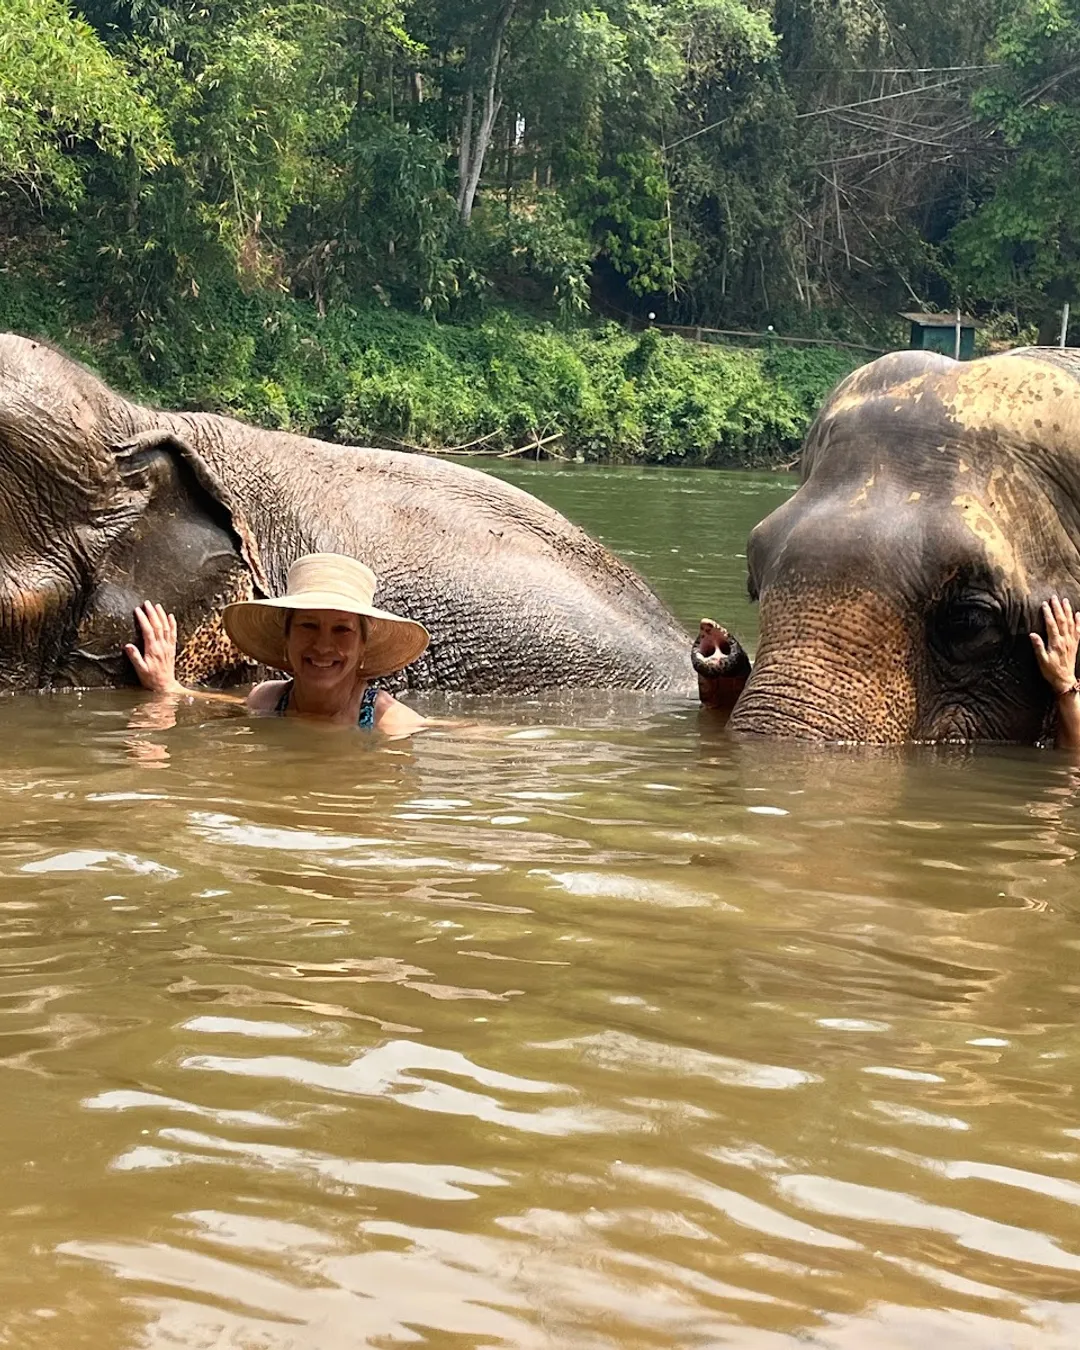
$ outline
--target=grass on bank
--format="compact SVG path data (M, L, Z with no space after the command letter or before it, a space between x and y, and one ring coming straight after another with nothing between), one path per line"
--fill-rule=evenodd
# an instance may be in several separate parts
M397 310L336 308L321 319L311 306L284 298L235 293L192 300L175 326L158 326L137 343L94 314L75 313L61 290L43 280L0 278L0 328L50 339L98 370L110 384L134 398L166 407L222 412L265 426L361 444L439 448L482 441L484 450L505 450L560 432L552 447L562 454L592 461L712 465L724 467L774 466L792 458L819 404L834 384L860 362L841 349L703 347L659 332L629 333L612 323L559 327L499 309L468 325L444 323Z

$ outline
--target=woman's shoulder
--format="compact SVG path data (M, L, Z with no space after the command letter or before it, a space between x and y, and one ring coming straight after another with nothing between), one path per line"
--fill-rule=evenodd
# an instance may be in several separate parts
M292 685L289 679L263 681L252 689L246 699L246 707L253 712L267 713L275 711L282 695Z
M375 700L375 724L377 729L385 734L392 735L407 734L428 725L428 720L384 690L379 690Z

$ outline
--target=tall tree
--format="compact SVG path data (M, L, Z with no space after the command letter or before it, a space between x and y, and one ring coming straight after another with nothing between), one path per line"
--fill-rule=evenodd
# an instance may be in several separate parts
M966 297L976 300L988 296L1035 322L1052 320L1062 301L1080 297L1080 7L1072 0L1021 0L1001 17L989 53L993 63L974 99L974 109L987 151L982 173L971 185L968 198L969 213L951 233L950 242L957 286Z

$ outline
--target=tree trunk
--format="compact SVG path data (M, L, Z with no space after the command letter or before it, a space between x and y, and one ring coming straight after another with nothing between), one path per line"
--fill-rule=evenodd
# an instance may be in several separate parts
M474 97L473 89L469 88L465 97L459 145L458 169L459 173L459 183L457 199L457 207L460 215L463 209L464 196L470 168L473 119Z
M506 131L504 184L505 188L505 207L507 219L512 214L513 189L513 166L514 150L513 135L516 119L508 117Z
M491 142L495 122L502 104L502 98L498 94L498 78L507 27L516 6L517 0L505 0L496 25L493 37L482 116L474 137L470 135L468 159L463 153L458 160L465 160L465 173L459 185L458 205L462 224L469 224L486 154ZM473 97L471 90L466 99L466 107L471 131ZM464 122L462 149L464 153Z

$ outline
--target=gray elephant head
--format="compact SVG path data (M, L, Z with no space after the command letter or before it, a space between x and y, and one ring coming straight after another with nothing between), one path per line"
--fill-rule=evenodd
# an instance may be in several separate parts
M893 353L855 372L834 391L806 438L798 491L753 531L747 553L750 592L760 602L760 641L754 668L730 723L736 731L819 739L877 742L975 740L1033 742L1046 728L1053 698L1038 671L1028 633L1040 623L1039 607L1053 592L1080 602L1080 355L1028 348L964 364L921 352Z
M185 442L163 430L154 414L120 398L88 370L41 343L12 335L0 335L0 688L21 689L69 684L90 685L128 683L134 678L119 648L133 637L132 608L144 598L155 598L177 612L190 678L220 666L222 651L200 671L198 652L209 656L224 639L206 624L228 598L250 595L259 583L259 560L245 523L208 467Z

